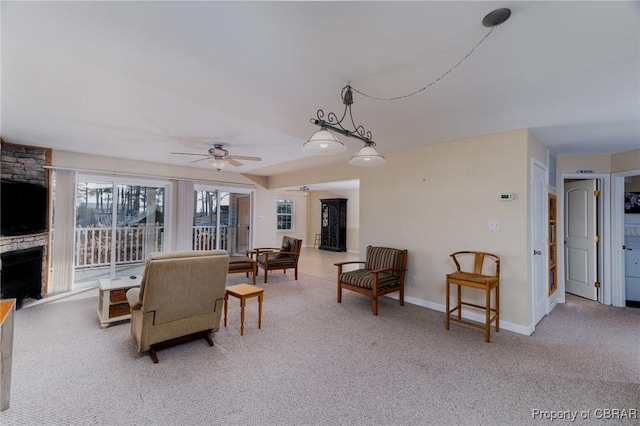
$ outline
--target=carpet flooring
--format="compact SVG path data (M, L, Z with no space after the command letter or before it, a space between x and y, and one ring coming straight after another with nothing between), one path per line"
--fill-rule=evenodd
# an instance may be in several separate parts
M443 313L413 305L400 307L396 299L382 298L377 317L372 316L370 298L345 290L341 305L335 301L335 282L303 274L295 282L290 274L272 273L265 288L262 330L257 330L257 299L248 300L244 337L240 335L238 299L230 299L228 327L214 334L214 348L199 340L158 352L160 363L154 365L148 356L136 353L125 321L101 330L97 317L97 289L16 311L10 409L0 413L1 425L388 425L447 425L602 424L640 424L640 309L610 307L572 297L543 320L531 337L504 331L492 335L492 343L485 343L482 330L455 323L445 332ZM635 418L607 419L613 410L636 410ZM245 281L241 273L229 276L229 285ZM550 418L575 414L576 420Z

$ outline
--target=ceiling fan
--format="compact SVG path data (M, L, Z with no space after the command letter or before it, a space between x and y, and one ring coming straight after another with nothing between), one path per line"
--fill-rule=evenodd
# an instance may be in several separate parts
M304 185L302 186L301 186L297 189L288 189L287 192L302 192L306 194L312 189L308 186Z
M215 144L214 146L208 149L207 154L201 154L181 152L172 152L172 154L183 155L189 155L202 156L203 158L192 161L189 163L194 163L202 161L209 160L212 166L219 171L228 163L234 166L241 166L244 164L236 160L261 161L260 157L230 155L228 150L224 149L223 144Z

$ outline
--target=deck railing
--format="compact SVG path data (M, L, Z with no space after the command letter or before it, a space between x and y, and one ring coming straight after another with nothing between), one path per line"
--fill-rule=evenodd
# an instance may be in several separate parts
M163 251L164 227L156 225L147 227L143 225L132 227L119 227L115 229L115 238L111 238L114 230L110 227L91 227L75 229L75 268L86 268L110 265L112 258L112 244L115 244L115 264L120 265L130 263L142 263L150 253ZM192 232L193 250L211 250L216 248L216 226L194 226ZM228 234L229 226L221 226L221 249L227 250Z

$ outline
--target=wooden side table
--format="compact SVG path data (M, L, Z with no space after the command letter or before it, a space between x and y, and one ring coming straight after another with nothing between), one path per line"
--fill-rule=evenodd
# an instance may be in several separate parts
M125 277L109 279L99 279L99 299L98 316L102 328L107 328L111 323L128 319L131 317L130 308L126 298L126 291L131 288L139 287L143 276L138 274L135 278Z
M258 297L258 328L261 329L261 324L262 306L264 289L248 284L239 284L233 286L227 287L224 298L224 326L227 326L228 299L229 295L236 297L240 299L241 313L241 335L243 335L244 330L245 308L247 299L253 297Z

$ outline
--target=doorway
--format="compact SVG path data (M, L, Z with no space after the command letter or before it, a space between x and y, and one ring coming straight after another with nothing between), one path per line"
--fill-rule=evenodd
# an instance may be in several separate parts
M250 192L228 191L211 186L195 185L194 190L194 216L192 230L192 250L210 250L219 249L224 250L231 255L244 255L247 249L251 248L252 228L252 198Z
M597 262L599 237L598 228L598 211L597 204L599 193L598 187L599 183L596 179L585 179L583 180L569 180L565 182L564 202L565 210L564 242L565 246L565 291L572 294L591 300L598 300L599 283Z
M533 214L531 226L532 258L531 279L533 284L532 293L532 306L533 324L535 325L547 314L548 296L548 271L547 234L547 222L548 218L547 213L548 209L547 192L547 167L543 164L532 158L531 171L531 203L533 207Z
M604 259L609 251L611 230L609 206L610 202L609 175L578 174L562 176L561 230L563 238L559 241L561 245L559 252L563 257L560 266L562 294L569 293L605 304L611 304L611 264Z

